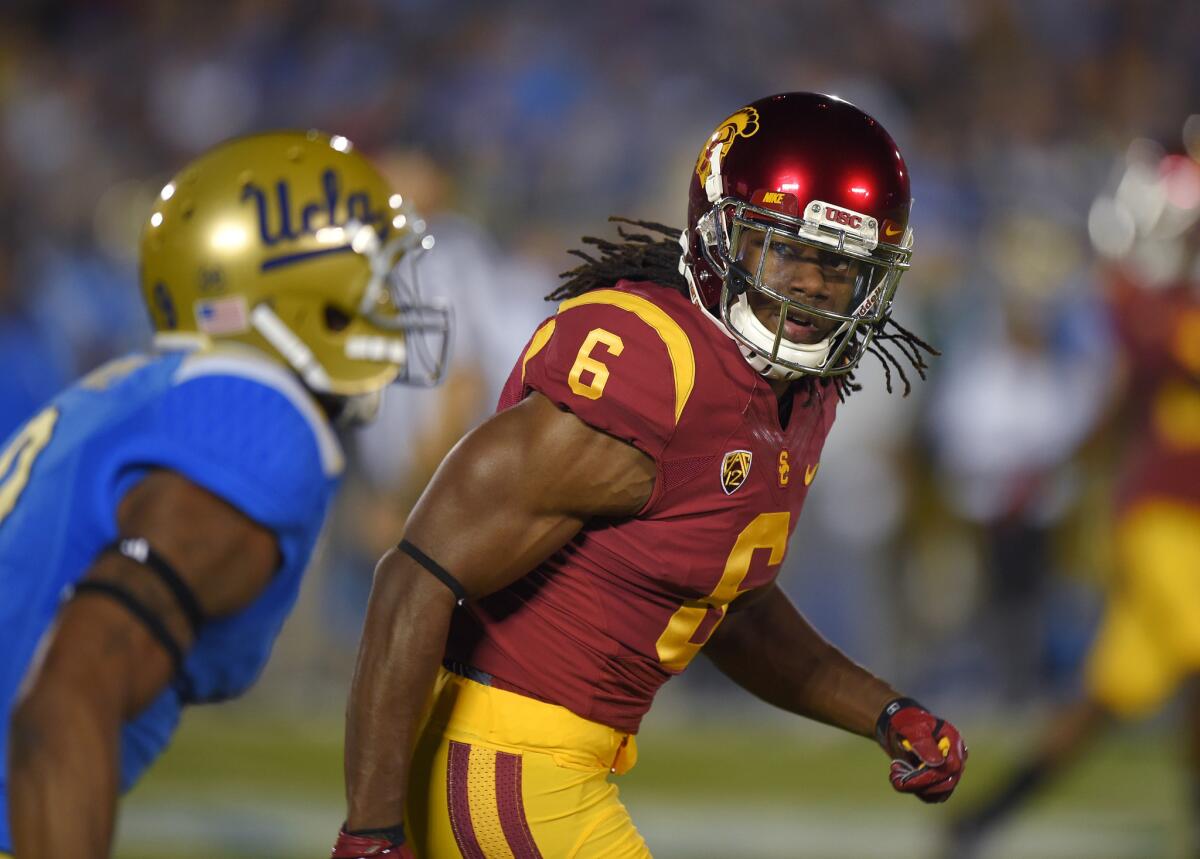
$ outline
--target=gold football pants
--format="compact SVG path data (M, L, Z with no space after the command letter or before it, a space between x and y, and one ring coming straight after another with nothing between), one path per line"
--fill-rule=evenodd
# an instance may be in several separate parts
M650 854L608 776L627 772L637 759L634 737L577 716L566 709L440 671L430 709L413 761L406 825L410 843L419 859L649 859Z
M1116 714L1129 717L1143 715L1161 706L1185 677L1200 671L1200 508L1163 499L1143 501L1121 517L1116 533L1118 579L1086 666L1086 685L1090 696Z

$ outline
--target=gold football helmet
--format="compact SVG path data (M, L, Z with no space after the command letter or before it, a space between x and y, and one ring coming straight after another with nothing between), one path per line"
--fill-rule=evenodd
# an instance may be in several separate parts
M252 346L290 367L314 393L348 398L374 394L393 381L432 385L440 379L446 363L450 324L449 308L420 298L415 263L433 243L422 221L345 137L312 131L281 131L242 137L216 146L185 167L163 188L144 231L141 248L141 288L160 343L231 341Z

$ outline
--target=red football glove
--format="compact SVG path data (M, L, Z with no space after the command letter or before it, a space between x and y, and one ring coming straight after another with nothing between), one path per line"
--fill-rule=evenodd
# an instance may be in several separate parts
M876 737L881 747L893 758L889 780L896 791L912 793L926 803L944 802L957 786L968 756L967 748L956 728L948 722L934 716L912 699L900 698L892 701L883 710L876 724Z
M338 837L331 852L331 859L376 859L381 856L390 859L415 859L413 852L406 844L402 825L387 829L361 830L354 834L347 832L344 826L339 832Z

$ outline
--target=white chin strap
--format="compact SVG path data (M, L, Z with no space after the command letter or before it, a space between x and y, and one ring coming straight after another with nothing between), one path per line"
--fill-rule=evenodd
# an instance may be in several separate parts
M792 380L804 375L801 371L770 361L766 356L770 355L774 347L775 333L769 330L751 310L747 297L745 294L739 296L735 304L729 308L729 319L731 326L757 346L757 350L752 350L739 341L739 346L744 356L753 369L768 379ZM831 345L831 337L826 338L814 344L798 344L786 339L781 339L777 357L790 362L810 367L818 367L827 359Z
M275 348L296 371L311 390L322 393L328 393L332 386L329 376L314 354L302 340L265 304L258 304L251 313L251 321L255 330Z

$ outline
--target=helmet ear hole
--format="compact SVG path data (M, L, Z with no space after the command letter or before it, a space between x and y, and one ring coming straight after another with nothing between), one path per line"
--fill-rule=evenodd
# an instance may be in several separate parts
M351 323L351 316L339 308L330 304L326 304L324 308L324 322L326 327L333 332L340 332L346 329Z

